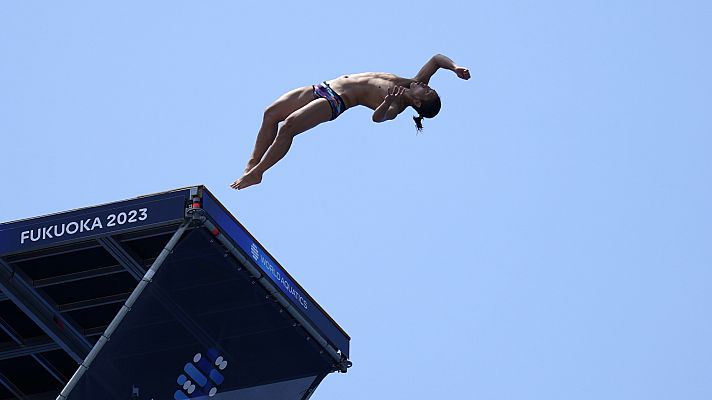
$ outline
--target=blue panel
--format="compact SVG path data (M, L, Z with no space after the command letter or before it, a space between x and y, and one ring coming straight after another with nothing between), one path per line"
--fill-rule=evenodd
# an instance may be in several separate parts
M313 341L308 341L302 328L293 326L293 319L281 311L262 286L257 284L245 269L239 270L235 259L224 256L223 250L204 229L197 229L190 232L179 244L159 270L69 395L69 400L123 400L130 397L132 388L139 389L141 399L184 399L207 398L212 394L217 398L244 398L284 400L301 400L315 378L331 371L332 362ZM253 393L253 397L242 397L231 393Z
M247 231L244 227L240 224L208 193L203 194L203 208L219 227L245 254L247 258L270 278L301 314L311 321L320 332L339 350L348 358L349 352L349 339L315 302L264 249Z
M30 250L68 242L111 234L182 220L185 212L185 203L189 196L189 189L141 198L42 217L10 223L0 224L0 255Z

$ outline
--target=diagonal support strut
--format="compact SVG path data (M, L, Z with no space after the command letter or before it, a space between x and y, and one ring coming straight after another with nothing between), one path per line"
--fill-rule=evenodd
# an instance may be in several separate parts
M188 227L188 223L183 223L174 234L156 259L153 264L145 274L126 302L107 328L91 351L81 363L78 369L55 400L65 400L91 365L94 360L108 341L140 295L151 281L153 277L177 244L180 239Z
M77 328L64 317L53 304L52 304L33 287L29 279L4 260L0 258L0 290L40 328L79 364L91 350L91 344L80 332Z

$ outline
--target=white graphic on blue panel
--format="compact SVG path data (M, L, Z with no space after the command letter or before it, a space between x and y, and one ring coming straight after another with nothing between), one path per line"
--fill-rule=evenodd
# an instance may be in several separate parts
M255 243L254 242L251 246L251 253L253 258L257 261L259 260L259 250Z
M223 383L224 377L219 371L224 370L227 366L227 361L213 349L209 349L204 357L201 353L196 353L191 362L185 364L184 369L184 373L178 377L177 384L181 387L174 394L174 400L180 400L190 399L207 396L212 397L217 393L219 385Z

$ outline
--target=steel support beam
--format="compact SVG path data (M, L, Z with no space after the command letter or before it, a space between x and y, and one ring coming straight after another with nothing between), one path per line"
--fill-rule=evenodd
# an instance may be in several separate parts
M58 306L59 310L62 312L67 312L90 308L110 304L118 303L122 303L127 300L131 293L122 293L114 295L108 296L86 300L63 304Z
M43 339L38 341L28 342L22 345L18 345L4 350L0 352L0 360L4 360L32 355L61 349L61 347L56 343L48 339Z
M34 280L32 282L32 286L35 288L39 288L62 284L109 275L123 273L127 270L118 264L114 266L103 267L91 270L68 274L52 277ZM0 301L10 300L4 293L0 293Z
M130 274L138 281L142 279L146 272L144 267L118 242L112 236L102 237L96 239L106 251Z
M0 290L54 341L63 349L79 364L91 350L92 346L73 324L62 316L55 306L41 295L24 275L7 262L0 258Z
M77 281L111 275L125 272L125 269L119 265L112 266L102 267L95 269L67 274L34 280L32 285L36 288L39 288L69 283Z
M0 374L0 384L3 386L15 396L19 400L26 400L28 397L18 388L8 378L2 374Z
M59 371L40 354L31 354L31 357L39 364L52 376L61 384L64 385L66 384L67 380L60 371ZM23 347L25 346L25 343L20 335L2 318L0 318L0 329L6 333L15 343Z

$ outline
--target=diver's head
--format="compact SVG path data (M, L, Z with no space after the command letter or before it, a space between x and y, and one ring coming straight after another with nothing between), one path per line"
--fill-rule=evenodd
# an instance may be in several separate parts
M423 128L422 122L423 118L433 118L439 113L441 106L441 101L438 93L427 85L421 82L414 82L410 84L408 92L409 101L411 106L418 112L418 116L413 118L416 124L417 130L421 131Z

